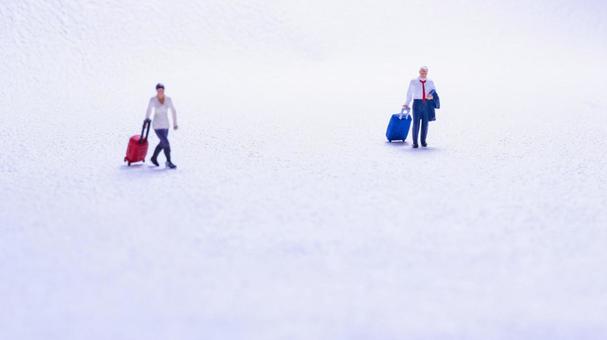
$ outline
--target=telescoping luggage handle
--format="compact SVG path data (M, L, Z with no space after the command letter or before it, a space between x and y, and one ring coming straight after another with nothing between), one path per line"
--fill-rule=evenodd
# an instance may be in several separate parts
M139 144L141 144L146 140L148 139L150 127L151 120L149 119L145 119L143 124L141 133L139 141ZM145 132L145 139L144 136L144 130Z
M410 109L408 109L402 108L399 116L399 119L403 119L403 117L411 115L410 114ZM406 116L405 114L406 112Z

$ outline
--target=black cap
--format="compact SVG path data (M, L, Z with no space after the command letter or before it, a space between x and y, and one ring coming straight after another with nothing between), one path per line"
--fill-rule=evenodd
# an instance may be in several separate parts
M158 83L156 86L156 90L161 89L159 88L165 89L165 87L162 83Z

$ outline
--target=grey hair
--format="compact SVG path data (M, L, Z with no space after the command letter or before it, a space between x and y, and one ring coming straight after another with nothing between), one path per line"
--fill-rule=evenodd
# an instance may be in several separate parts
M428 66L424 66L426 65L422 66L421 65L420 70L425 70L427 73L428 69Z

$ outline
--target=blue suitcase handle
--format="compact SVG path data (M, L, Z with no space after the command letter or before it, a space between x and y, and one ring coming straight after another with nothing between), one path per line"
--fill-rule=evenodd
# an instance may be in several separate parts
M406 110L406 116L410 116L410 109L404 110L406 109L402 108L400 113L399 118L400 119L402 120L404 118L404 114Z

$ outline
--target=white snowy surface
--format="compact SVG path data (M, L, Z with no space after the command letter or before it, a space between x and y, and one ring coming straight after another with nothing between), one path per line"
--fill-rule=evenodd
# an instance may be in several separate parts
M0 124L0 339L593 339L607 339L607 126L606 109L607 5L600 1L470 1L465 4L454 1L217 1L80 1L4 0L0 5ZM126 167L122 162L129 136L138 132L148 100L157 81L163 81L178 110L180 130L170 132L177 172L140 166ZM408 82L421 64L428 64L444 105L430 128L428 149L412 150L409 143L386 144L383 136L389 115L399 110Z

